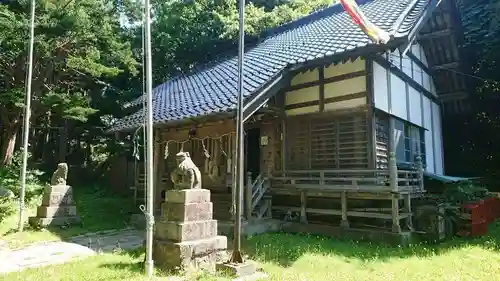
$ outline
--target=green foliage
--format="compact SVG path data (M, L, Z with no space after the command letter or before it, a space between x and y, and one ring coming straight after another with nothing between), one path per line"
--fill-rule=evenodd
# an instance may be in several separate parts
M13 203L9 199L0 197L0 223L1 223L7 218L13 214L15 210Z
M466 102L471 111L461 116L452 116L448 119L443 120L444 139L447 173L464 176L480 176L485 177L492 183L497 183L500 175L500 153L500 133L500 101L499 96L500 90L500 42L500 0L459 0L459 4L465 40L462 49L462 60L464 70L477 77L460 76L467 85L472 87L472 97ZM492 190L500 188L492 185Z
M471 182L465 182L463 183L451 184L444 190L443 194L445 202L456 204L464 204L470 202L479 201L477 200L485 199L488 195L488 188L475 184Z
M461 216L461 209L463 205L472 202L476 202L484 199L488 197L488 189L481 185L471 181L448 184L442 193L437 195L429 195L424 202L418 202L424 207L420 207L420 212L414 218L417 230L423 233L423 238L430 242L439 242L438 224L438 220L443 220L445 227L445 235L448 239L455 236L458 229L462 223Z
M120 14L126 14L132 18L137 18L138 6L131 1L125 1L118 8L109 1L99 0L61 1L56 0L41 0L37 2L36 10L32 92L32 124L40 123L49 127L52 120L59 124L61 119L72 120L76 122L87 122L88 118L101 110L99 101L103 99L103 92L111 87L118 93L121 87L111 86L122 75L133 78L137 73L138 64L132 50L132 41L129 33L120 26ZM0 67L0 136L9 131L18 132L21 123L27 63L27 53L29 38L29 25L30 1L9 1L0 6ZM115 105L118 99L114 97L115 111L121 109ZM0 151L0 157L4 157L5 151Z
M238 33L238 9L236 0L196 0L188 2L178 1L159 1L154 3L153 42L153 75L156 83L161 83L180 72L190 71L198 65L214 59L219 55L236 47L236 40ZM283 23L296 19L333 3L333 0L308 0L287 1L250 1L246 4L245 21L246 43L255 41L264 30L275 27Z
M319 9L324 8L332 4L335 1L329 0L316 0L310 1L299 0L295 1L291 1L274 7L270 10L264 6L259 6L251 2L245 7L245 31L246 35L257 36L264 30L278 26L284 23L292 21ZM234 0L227 0L229 9L222 12L214 12L217 18L223 23L224 31L221 35L221 37L235 39L239 32L239 19L237 5L238 1Z
M22 155L20 151L14 155L13 160L11 164L0 168L0 187L5 188L12 191L17 198L19 197L20 193L20 176L22 164ZM32 198L42 193L43 186L39 178L44 174L41 171L28 169L26 175L26 202L30 202Z

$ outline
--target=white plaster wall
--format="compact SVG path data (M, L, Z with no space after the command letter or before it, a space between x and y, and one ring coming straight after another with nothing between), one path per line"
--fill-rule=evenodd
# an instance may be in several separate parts
M395 50L394 52L386 52L386 58L390 61L393 66L395 66L406 74L423 87L428 91L435 94L435 91L432 91L432 77L428 74L407 55L401 59L401 55L399 51ZM417 57L427 68L428 66L427 59L423 49L419 44L414 44L410 49L411 53Z
M391 82L390 103L390 113L404 120L408 120L407 103L406 86L406 82L401 79L395 75L391 73L390 82Z
M423 84L422 86L428 91L432 93L431 88L431 77L427 74L425 73L422 75L423 79Z
M388 85L387 76L387 70L375 62L373 64L373 83L374 99L375 107L385 112L389 113Z
M410 77L413 77L412 62L410 58L406 56L405 56L402 61L402 71Z
M413 44L411 47L411 51L420 61L421 59L421 49L419 45L420 44Z
M417 82L418 84L423 86L423 79L422 75L423 71L417 64L413 63L412 62L413 66L412 68L413 70L413 80Z
M422 119L422 97L421 93L412 87L409 87L409 121L417 125L422 126L423 126Z
M440 106L429 99L425 94L414 88L394 74L390 73L377 63L373 63L374 91L375 108L383 111L408 121L414 124L425 128L425 134L426 170L433 173L444 174L443 159L442 128L441 112ZM399 52L386 53L386 56L391 62L423 87L429 92L436 96L436 91L434 83L431 77L424 72L421 68L408 57L403 58L402 62L395 56L399 56ZM426 65L427 61L422 48L417 44L412 46L411 52Z

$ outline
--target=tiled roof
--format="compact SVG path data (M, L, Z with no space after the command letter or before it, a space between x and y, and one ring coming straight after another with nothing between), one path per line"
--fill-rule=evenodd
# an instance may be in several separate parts
M244 96L246 100L256 92L288 69L298 64L340 54L374 44L351 19L339 3L332 6L270 31L262 42L245 51L245 71ZM176 77L157 87L153 91L154 107L153 118L155 124L188 118L193 118L214 113L234 110L237 102L238 58L236 56L217 62L208 64L200 71ZM396 38L407 37L423 13L429 0L358 0L361 9L374 24L387 31ZM111 130L120 131L139 127L143 122L143 112L141 108L138 112L117 121ZM142 102L142 97L131 103L136 105Z

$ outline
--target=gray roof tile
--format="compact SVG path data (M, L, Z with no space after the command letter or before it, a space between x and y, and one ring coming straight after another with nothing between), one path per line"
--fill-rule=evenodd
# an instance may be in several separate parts
M300 63L307 62L342 53L353 49L365 47L374 44L344 11L340 3L269 31L265 35L265 39L254 47L246 49L245 56L245 72L244 97L247 98L270 82L275 77L288 68ZM154 124L206 115L213 113L234 110L236 106L238 69L237 56L210 63L197 72L178 76L157 87L153 90ZM377 26L391 33L396 38L404 37L409 34L423 13L429 0L358 0L360 7L368 18ZM143 113L142 109L137 112L119 120L115 123L111 130L118 131L139 127L143 122ZM130 104L137 105L142 103L142 96Z

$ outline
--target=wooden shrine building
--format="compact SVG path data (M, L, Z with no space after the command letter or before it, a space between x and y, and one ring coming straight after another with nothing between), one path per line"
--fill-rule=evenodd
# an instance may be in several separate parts
M245 193L245 220L267 218L295 220L299 223L319 222L346 228L378 228L397 233L412 230L412 201L426 192L422 182L423 170L443 175L443 157L440 91L428 52L431 39L425 37L425 49L419 38L423 29L434 32L427 24L431 18L446 16L455 3L450 0L371 0L358 2L365 15L376 25L390 33L391 39L387 44L375 45L352 21L339 3L267 32L262 41L245 51L244 117L245 121L245 167L247 174ZM234 153L235 112L237 96L237 56L208 64L200 71L178 76L154 89L155 154L154 167L156 181L155 204L159 207L161 190L172 188L168 175L175 166L175 153L187 150L203 174L203 187L212 191L216 219L230 220L229 208L230 204ZM111 131L127 133L143 125L142 97L130 104L138 107L137 112L116 122Z

